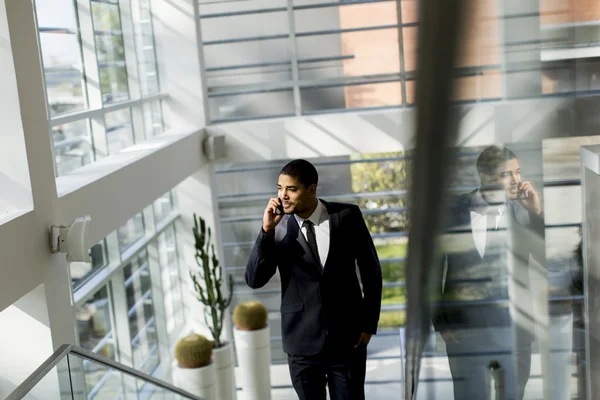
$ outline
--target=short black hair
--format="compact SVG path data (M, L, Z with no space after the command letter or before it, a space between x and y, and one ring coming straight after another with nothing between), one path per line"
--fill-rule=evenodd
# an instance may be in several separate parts
M516 155L510 150L506 148L501 148L497 146L491 146L483 150L479 156L476 164L477 170L480 175L484 174L490 176L495 175L499 166L505 162L513 159L517 159Z
M309 187L313 184L318 185L318 173L315 167L309 162L305 160L301 159L297 159L290 162L284 166L280 172L280 174L286 175L294 178L299 180L305 187Z

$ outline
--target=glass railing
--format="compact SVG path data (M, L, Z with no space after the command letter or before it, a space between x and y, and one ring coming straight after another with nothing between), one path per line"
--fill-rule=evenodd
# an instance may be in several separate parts
M151 399L172 400L187 399L198 400L202 399L163 381L114 361L73 345L63 345L10 395L6 400L43 400L47 399L116 400L135 399L142 400ZM91 384L94 382L101 382L104 384Z

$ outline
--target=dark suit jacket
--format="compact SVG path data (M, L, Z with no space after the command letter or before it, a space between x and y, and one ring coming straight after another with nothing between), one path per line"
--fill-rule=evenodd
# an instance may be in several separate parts
M451 242L457 249L445 249L443 257L447 262L446 282L441 299L433 315L433 324L436 331L458 329L506 327L513 323L506 302L499 304L493 302L508 300L508 257L512 257L514 271L512 278L521 289L519 299L511 299L522 314L531 317L532 306L531 289L529 277L529 256L532 255L535 260L543 264L544 254L544 218L528 211L520 203L515 203L515 214L510 213L506 208L504 214L509 228L502 231L488 232L488 240L495 234L501 237L492 249L486 247L486 252L495 253L496 258L487 254L482 258L477 249L473 237L471 223L471 211L478 211L475 191L459 196L449 209L448 218L447 233L460 231L459 238ZM483 305L466 304L470 302L483 302ZM512 245L508 246L509 234ZM530 336L524 340L534 340ZM473 281L465 283L465 279Z
M283 349L287 354L305 356L316 355L323 349L326 335L330 335L337 347L342 350L352 347L356 342L361 332L376 334L381 307L382 281L381 270L376 250L359 208L354 205L322 201L329 215L330 227L330 247L323 274L314 259L297 221L293 216L285 215L272 234L267 234L261 229L247 264L245 276L247 284L252 288L264 287L279 268L282 294L281 310L283 343ZM362 292L356 271L357 263L363 287Z

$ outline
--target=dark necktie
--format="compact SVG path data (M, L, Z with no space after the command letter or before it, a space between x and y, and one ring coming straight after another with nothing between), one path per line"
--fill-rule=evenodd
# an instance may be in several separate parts
M307 233L307 242L309 247L318 266L321 267L321 263L317 245L315 233L314 226L313 222L309 220L305 220L304 223L306 225Z

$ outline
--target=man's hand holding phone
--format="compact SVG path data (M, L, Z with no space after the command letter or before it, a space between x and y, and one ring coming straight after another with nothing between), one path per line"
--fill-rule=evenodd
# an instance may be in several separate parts
M527 209L531 210L537 215L541 215L542 211L541 202L539 195L531 183L532 182L521 182L519 185L519 199L522 205Z
M271 198L264 212L263 219L263 230L268 233L272 233L279 222L280 222L284 215L280 198Z

